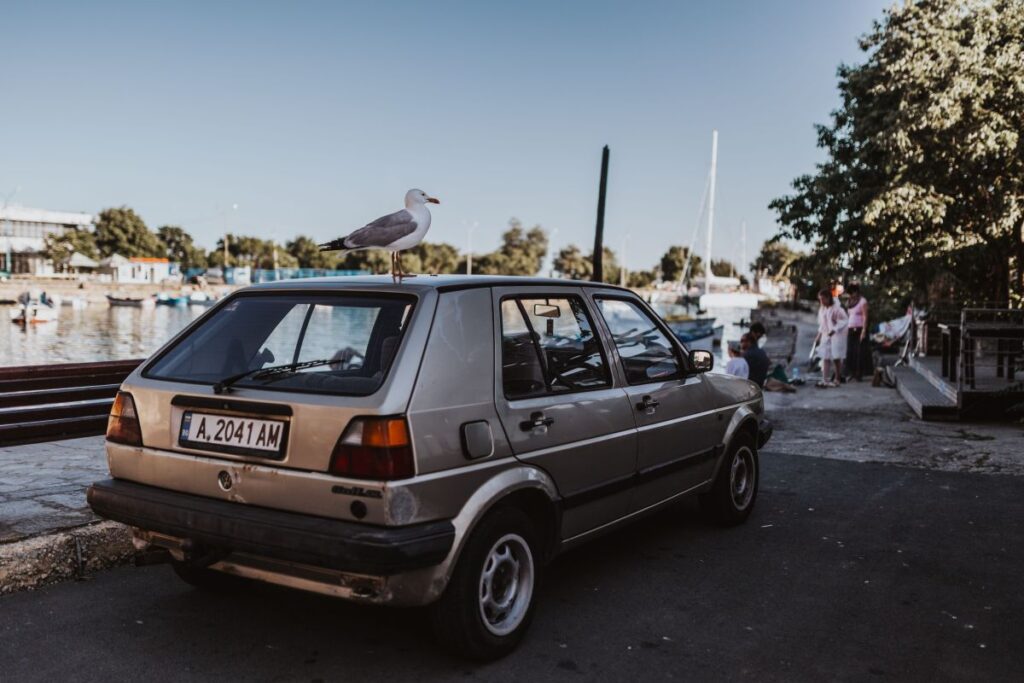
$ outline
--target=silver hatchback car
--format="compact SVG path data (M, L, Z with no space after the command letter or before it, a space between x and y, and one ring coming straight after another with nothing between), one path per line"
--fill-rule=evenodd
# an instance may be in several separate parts
M93 484L87 500L99 515L133 526L137 547L146 559L169 561L182 579L205 589L252 579L369 603L430 606L436 635L444 646L469 658L492 659L508 653L521 640L533 613L537 583L546 563L559 552L692 493L721 524L740 524L751 512L758 490L758 450L771 435L760 389L749 381L711 373L711 353L686 350L648 306L630 291L596 283L503 277L421 276L396 282L387 276L278 282L246 288L226 298L165 345L124 382L109 419L107 449L111 479Z

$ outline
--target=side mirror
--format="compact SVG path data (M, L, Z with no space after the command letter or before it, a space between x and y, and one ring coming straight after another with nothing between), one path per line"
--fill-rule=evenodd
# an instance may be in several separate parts
M714 363L714 358L711 352L704 350L692 350L689 357L691 367L694 372L702 373L710 371L713 367Z
M541 304L538 303L533 305L533 312L534 316L548 318L559 318L561 314L559 306L555 305Z

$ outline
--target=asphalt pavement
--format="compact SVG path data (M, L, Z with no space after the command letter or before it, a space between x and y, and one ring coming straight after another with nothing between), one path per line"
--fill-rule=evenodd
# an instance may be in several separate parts
M434 648L422 611L374 608L257 585L232 595L207 595L182 584L167 567L123 568L97 573L83 580L0 597L0 671L4 680L217 680L282 681L483 679L490 680L598 679L783 680L1013 680L1024 667L1024 582L1024 481L1020 477L937 471L773 453L770 448L763 456L762 488L755 512L744 526L725 530L705 524L691 503L676 506L559 558L548 570L533 628L519 651L499 662L482 667L443 655Z

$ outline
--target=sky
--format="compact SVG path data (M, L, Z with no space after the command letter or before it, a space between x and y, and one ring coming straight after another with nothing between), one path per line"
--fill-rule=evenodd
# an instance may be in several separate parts
M713 257L741 261L741 221L747 224L747 263L777 228L769 202L821 159L814 128L838 105L836 67L863 59L856 43L890 2L870 0L804 0L761 2L309 2L97 2L6 3L0 17L0 200L31 207L90 212L124 204L135 209L151 227L181 225L209 248L225 230L284 241L298 234L330 240L400 207L405 191L415 186L441 199L428 238L465 248L473 224L472 247L478 253L496 248L510 218L548 229L556 249L573 242L589 252L593 242L601 148L611 146L605 244L624 255L629 269L651 268L670 245L691 242L710 164L712 129L720 131ZM704 251L703 225L695 248Z

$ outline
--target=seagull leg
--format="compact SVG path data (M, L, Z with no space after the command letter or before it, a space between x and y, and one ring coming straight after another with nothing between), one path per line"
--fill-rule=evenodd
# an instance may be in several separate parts
M397 265L396 252L392 251L390 252L391 262L391 274L393 278L398 278L399 276L397 269Z

